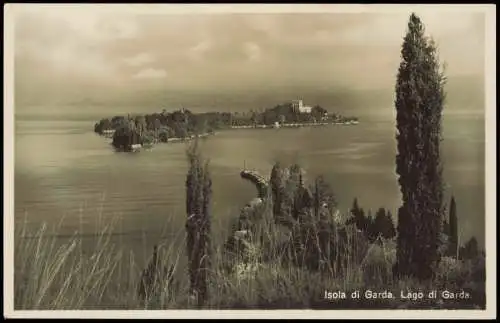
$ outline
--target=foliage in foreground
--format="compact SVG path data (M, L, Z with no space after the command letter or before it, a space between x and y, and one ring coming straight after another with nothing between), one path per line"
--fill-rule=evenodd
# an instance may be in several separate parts
M390 273L395 256L395 245L393 241L385 241L379 245L373 243L359 266L337 276L308 269L302 266L283 265L283 251L279 249L279 243L264 256L257 247L247 252L246 261L235 264L232 271L227 271L227 251L221 247L214 248L212 262L212 269L209 274L209 300L205 308L323 308L327 309L344 308L485 308L485 253L476 253L476 258L459 260L449 257L443 258L434 280L425 284L410 280L396 280ZM158 249L158 259L162 266L175 269L174 278L158 281L155 289L142 301L137 292L140 275L139 255L134 254L113 244L112 237L113 224L103 229L94 248L83 255L78 251L83 239L76 236L61 245L54 234L44 227L37 232L32 232L31 238L21 238L30 232L16 231L14 297L15 309L176 309L199 308L190 296L187 269L178 250L162 247ZM412 301L400 299L400 291L425 291L431 289L457 291L465 290L472 294L469 300L452 300ZM325 291L332 292L343 291L346 295L355 290L376 292L391 291L398 299L345 299L331 300L325 299ZM281 240L281 235L274 232L267 233Z
M303 170L297 165L273 168L274 181L265 198L249 204L243 209L225 243L210 250L210 261L201 266L195 266L208 253L210 244L207 240L195 257L187 257L199 243L201 228L188 232L180 245L190 247L187 255L172 244L167 249L154 247L152 259L142 274L138 271L144 265L137 262L140 256L115 247L112 240L113 224L104 228L90 251L82 252L83 237L76 235L65 243L58 243L56 235L47 233L45 226L38 232L28 232L26 228L16 231L15 254L15 309L120 309L253 308L319 308L327 309L358 308L485 308L485 255L478 251L477 241L473 238L460 248L459 259L445 254L432 280L422 282L406 279L395 279L391 271L397 257L395 239L379 234L373 241L370 235L357 228L355 207L349 216L341 216L331 187L320 178L314 179L312 184L308 186ZM199 219L210 219L210 180L206 165L197 163L202 159L194 158L191 162L192 169L186 181L187 195L186 207L188 212L195 211ZM470 293L469 299L449 299L413 300L402 296L420 292L425 294L432 290ZM193 294L193 289L204 293L203 302ZM349 298L354 291L359 291L360 299ZM189 156L198 156L194 150Z

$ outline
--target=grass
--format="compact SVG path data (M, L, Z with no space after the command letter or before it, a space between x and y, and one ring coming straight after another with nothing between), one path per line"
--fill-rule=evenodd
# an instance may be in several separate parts
M232 257L220 242L213 249L211 271L209 277L209 300L205 307L213 309L294 309L304 308L325 309L373 308L485 308L485 294L484 258L464 261L448 258L443 259L433 282L423 283L411 280L393 280L391 269L395 259L395 243L391 241L368 246L362 257L349 257L340 266L321 271L311 270L289 261L291 252L282 241L288 241L290 233L272 222L268 205L264 205L262 214L255 222L244 259ZM23 226L15 232L15 264L14 299L15 309L192 309L197 308L188 293L188 280L186 266L184 231L179 232L179 242L168 246L159 245L159 258L162 265L173 266L175 279L169 283L165 279L156 283L156 290L144 300L138 298L137 287L145 262L138 259L151 257L152 250L144 250L143 254L138 254L112 239L117 224L115 220L102 226L94 242L86 246L81 235L76 234L63 241L57 238L57 226L52 232L44 225L34 232ZM456 291L467 290L472 296L468 299L442 300L442 298L413 301L400 298L400 292L428 292L435 289L439 293L444 290ZM348 232L346 243L337 243L343 256L355 249L356 238ZM375 292L389 291L396 297L392 299L368 299L364 297L366 289ZM325 299L325 292L343 292L346 297L342 299ZM356 291L360 292L360 299L351 299L350 294Z

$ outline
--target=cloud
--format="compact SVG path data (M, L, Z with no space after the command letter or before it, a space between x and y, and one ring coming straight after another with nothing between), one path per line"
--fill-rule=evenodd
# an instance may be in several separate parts
M400 59L401 43L407 27L408 14L384 13L232 14L163 14L141 15L131 10L120 12L109 5L107 10L98 10L96 6L79 6L75 9L70 6L42 6L31 5L17 15L15 32L16 92L19 97L51 101L50 94L40 97L47 88L53 88L58 95L73 100L70 96L122 98L126 95L142 99L139 93L147 93L149 98L171 91L195 98L195 93L253 93L249 97L275 95L282 90L300 92L324 90L326 92L383 90L392 92ZM471 12L434 13L426 11L420 15L428 33L436 38L441 59L447 62L449 77L472 76L481 80L484 74L484 17ZM137 82L145 79L163 81L159 82Z
M117 39L130 39L138 36L138 27L132 14L114 14L109 12L97 10L91 6L45 6L19 6L16 18L21 20L25 24L30 24L38 27L43 30L46 27L39 23L35 25L35 21L47 23L52 25L57 23L64 28L64 32L82 38L85 42L100 43Z
M406 32L408 22L409 13L388 13L373 15L347 29L344 29L342 33L332 38L341 43L345 42L358 45L374 45L378 46L395 45L400 45ZM444 13L439 11L435 12L426 10L421 13L416 13L421 19L425 27L426 34L431 35L437 39L444 39L449 36L453 42L461 41L460 35L470 33L475 17L467 12Z
M194 46L188 49L188 57L189 57L194 60L202 60L207 52L212 48L212 43L208 40L203 40Z
M132 57L126 58L124 60L125 63L131 66L141 66L151 62L154 60L151 54L143 52Z
M102 50L114 40L119 39L124 35L131 35L130 30L134 29L132 20L127 27L123 28L122 17L112 20L105 20L105 16L93 11L85 10L77 11L61 7L27 6L21 8L16 17L15 24L16 39L15 44L15 57L19 64L36 62L40 64L38 71L52 77L61 76L69 82L83 78L112 79L117 77L116 60L110 60Z
M69 39L54 46L44 46L44 42L33 39L16 44L17 49L15 53L16 60L21 64L24 62L38 62L40 65L39 73L45 70L49 74L65 74L70 78L93 77L102 78L106 78L115 76L116 70L113 62L109 61L97 51L89 47L82 46L78 39Z
M133 77L137 79L160 79L165 78L167 77L167 73L165 70L161 69L148 68L138 71Z
M102 27L99 31L102 39L104 40L117 39L133 39L139 36L138 27L133 18L133 17L126 16L124 17L120 17L117 19L103 17L99 26Z
M245 54L248 60L253 61L258 61L261 59L261 55L262 51L259 45L253 42L248 42L244 43L243 48Z

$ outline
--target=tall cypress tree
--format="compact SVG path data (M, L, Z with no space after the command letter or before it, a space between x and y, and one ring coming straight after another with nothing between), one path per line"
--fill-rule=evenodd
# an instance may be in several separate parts
M375 218L373 222L372 235L373 240L377 239L379 235L385 238L388 234L387 232L388 230L386 211L384 208L379 208L376 213Z
M396 236L396 232L393 219L392 213L389 211L387 211L386 216L387 221L386 226L385 238L387 239L391 239L395 237Z
M363 209L359 207L358 201L357 198L354 198L353 205L350 210L352 215L352 216L347 222L347 224L351 224L353 223L355 224L357 229L361 231L367 236L368 236L368 232L369 220L365 215L365 213Z
M448 221L449 220L445 218L443 222L443 227L442 231L445 236L448 237L450 236L450 226Z
M412 276L424 280L432 278L438 257L439 237L443 212L443 197L442 168L440 159L441 117L445 96L443 88L445 79L440 69L434 42L424 35L424 27L419 17L412 13L409 19L408 28L402 47L401 54L402 58L397 77L395 106L397 113L397 143L396 170L403 200L398 213L398 236L397 261L393 272L398 276Z
M189 164L189 168L186 179L186 206L187 218L186 225L187 241L188 267L190 286L190 292L197 296L197 302L199 306L203 305L208 297L208 288L207 275L210 264L210 220L212 189L212 184L208 168L208 162L203 165L201 155L198 149L198 142L196 138L194 143L187 152Z
M452 196L450 204L449 217L449 247L450 252L449 252L451 256L456 257L457 253L458 243L458 227L456 209L456 203L454 197L455 196Z
M271 193L272 197L273 205L273 212L275 219L279 219L282 215L282 207L284 196L284 186L282 173L283 171L279 162L276 162L273 166L271 173L270 180Z
M321 208L320 189L318 178L315 178L314 184L313 205L315 218L318 218L319 220Z
M358 201L356 196L353 201L353 205L351 209L351 213L356 214L359 210L360 209L359 206Z

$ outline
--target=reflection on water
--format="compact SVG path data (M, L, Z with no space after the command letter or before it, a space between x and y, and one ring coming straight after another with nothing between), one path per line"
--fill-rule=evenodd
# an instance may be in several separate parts
M15 221L37 226L44 222L56 225L64 216L59 235L72 235L76 230L91 238L100 222L118 218L115 232L130 249L141 248L136 240L145 237L153 244L155 239L176 236L183 232L185 216L184 187L186 170L185 145L181 143L158 145L153 150L132 154L116 153L110 148L109 141L94 134L92 122L85 121L17 120L15 126ZM268 175L274 161L280 160L286 163L299 162L306 170L309 178L322 174L332 183L342 209L346 211L356 196L363 208L387 207L396 215L400 200L394 164L396 144L393 123L381 120L365 121L357 126L335 126L296 129L246 130L222 132L203 142L203 150L211 162L214 193L214 230L223 230L228 226L228 222L248 200L256 194L255 188L239 178L239 172L245 165ZM483 119L447 118L444 124L443 152L448 193L455 194L464 240L475 234L482 243L484 232L484 134Z

